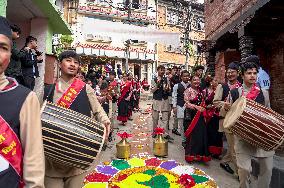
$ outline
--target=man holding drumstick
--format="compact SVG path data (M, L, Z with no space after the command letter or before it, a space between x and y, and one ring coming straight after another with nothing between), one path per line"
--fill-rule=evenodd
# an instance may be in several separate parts
M60 106L67 108L92 118L95 117L96 120L100 122L105 126L107 131L105 139L107 140L110 129L110 121L107 115L100 104L95 94L95 92L90 85L86 84L82 81L75 77L80 69L80 64L79 55L74 51L63 51L59 56L59 67L61 71L61 75L59 79L54 84L45 86L44 97L47 101L52 102L56 102ZM83 185L82 179L91 171L94 164L88 169L84 170L73 167L66 167L60 163L56 162L46 159L46 166L45 187L48 188L64 188L62 187L75 188L82 187Z
M225 101L226 101L229 94L230 90L241 87L241 83L238 81L238 77L239 73L238 74L239 66L239 62L235 61L229 64L226 71L227 83L221 84L218 85L216 89L215 95L213 101L214 106L219 110L220 108L219 132L224 132L227 140L228 147L227 151L220 164L221 167L228 172L232 174L234 174L235 169L235 174L237 177L237 172L236 157L234 147L234 136L231 131L227 130L225 130L223 126L224 118L226 114L226 110L225 112L224 109L220 109L223 106ZM231 162L234 167L234 170L232 169L229 164Z
M237 163L238 169L238 173L240 181L240 188L247 188L251 187L250 182L250 172L252 171L251 162L252 159L255 158L259 161L260 167L260 171L258 176L257 185L258 188L269 188L269 186L272 174L273 160L274 151L266 151L260 148L253 146L245 141L239 137L235 135L234 138L234 147L236 154ZM267 107L271 107L270 106L269 96L267 90L260 88L256 83L257 78L258 66L254 63L249 61L248 58L241 66L241 72L243 80L243 83L241 87L231 90L227 101L222 108L227 111L231 108L232 103L242 96L261 104Z

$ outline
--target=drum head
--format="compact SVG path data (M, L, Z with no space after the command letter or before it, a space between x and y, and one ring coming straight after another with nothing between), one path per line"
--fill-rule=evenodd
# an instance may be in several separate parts
M239 98L239 99L234 102L230 109L227 113L224 120L224 124L223 125L225 129L228 129L232 127L237 121L243 112L244 109L246 105L246 98L242 97Z

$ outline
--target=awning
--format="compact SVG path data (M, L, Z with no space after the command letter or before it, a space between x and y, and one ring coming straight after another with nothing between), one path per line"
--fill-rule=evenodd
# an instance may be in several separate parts
M70 35L72 34L71 29L68 24L61 15L58 11L58 8L49 0L32 0L40 9L49 20L49 24L52 26L52 30L54 34L61 34Z

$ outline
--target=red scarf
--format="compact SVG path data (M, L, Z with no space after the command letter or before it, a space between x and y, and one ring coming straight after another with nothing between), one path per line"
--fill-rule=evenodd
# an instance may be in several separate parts
M123 100L127 93L128 91L129 93L130 89L132 83L130 81L126 81L126 82L121 84L121 95L118 100L118 104Z
M2 89L1 90L1 91L5 91L17 86L18 84L15 80L11 78L7 78L8 82L9 81L8 85L7 85Z
M218 112L217 112L215 107L211 107L213 108L206 109L203 113L204 118L206 123L210 122L211 118L216 114L217 115L219 115ZM209 92L207 88L205 91L204 89L204 93L207 93L207 98L206 100L210 102L211 104L212 102L215 94L215 90L213 91L209 94L208 94Z
M58 105L67 108L69 108L72 104L81 91L85 86L86 85L82 80L75 78L72 83L69 87L57 102ZM56 85L57 90L58 88L59 90L58 86L58 82Z
M244 96L248 99L253 100L255 100L259 94L260 93L260 89L255 83L247 94L246 97L244 94L244 90L242 87L242 96Z
M24 187L23 176L23 156L22 145L18 137L11 127L10 126L4 119L0 114L0 155L5 158L14 169L20 178L20 186L18 187L22 188Z
M202 114L202 112L201 111L197 111L196 115L194 117L190 123L187 130L185 132L185 136L188 137L189 137L191 133L195 127L199 119ZM202 101L200 105L200 106L205 107L205 103L204 96L203 96L201 91L198 91L200 92L196 95L195 99L193 99L193 101L196 100L198 100L198 96L199 98L201 94L202 97Z
M229 85L230 90L237 88L242 87L242 85L238 80L235 84L231 85Z

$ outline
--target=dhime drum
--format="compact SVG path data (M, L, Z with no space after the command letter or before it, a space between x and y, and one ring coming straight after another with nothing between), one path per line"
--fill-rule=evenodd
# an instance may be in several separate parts
M43 141L45 156L49 159L55 162L62 164L66 166L70 166L83 169L88 169L102 149L106 132L105 126L84 115L69 109L64 108L52 103L45 102L41 110L42 110L41 116L42 126Z
M227 114L224 121L224 127L232 131L236 135L243 139L250 144L263 149L267 151L276 150L284 151L284 116L283 116L268 108L254 101L242 97L236 100Z

